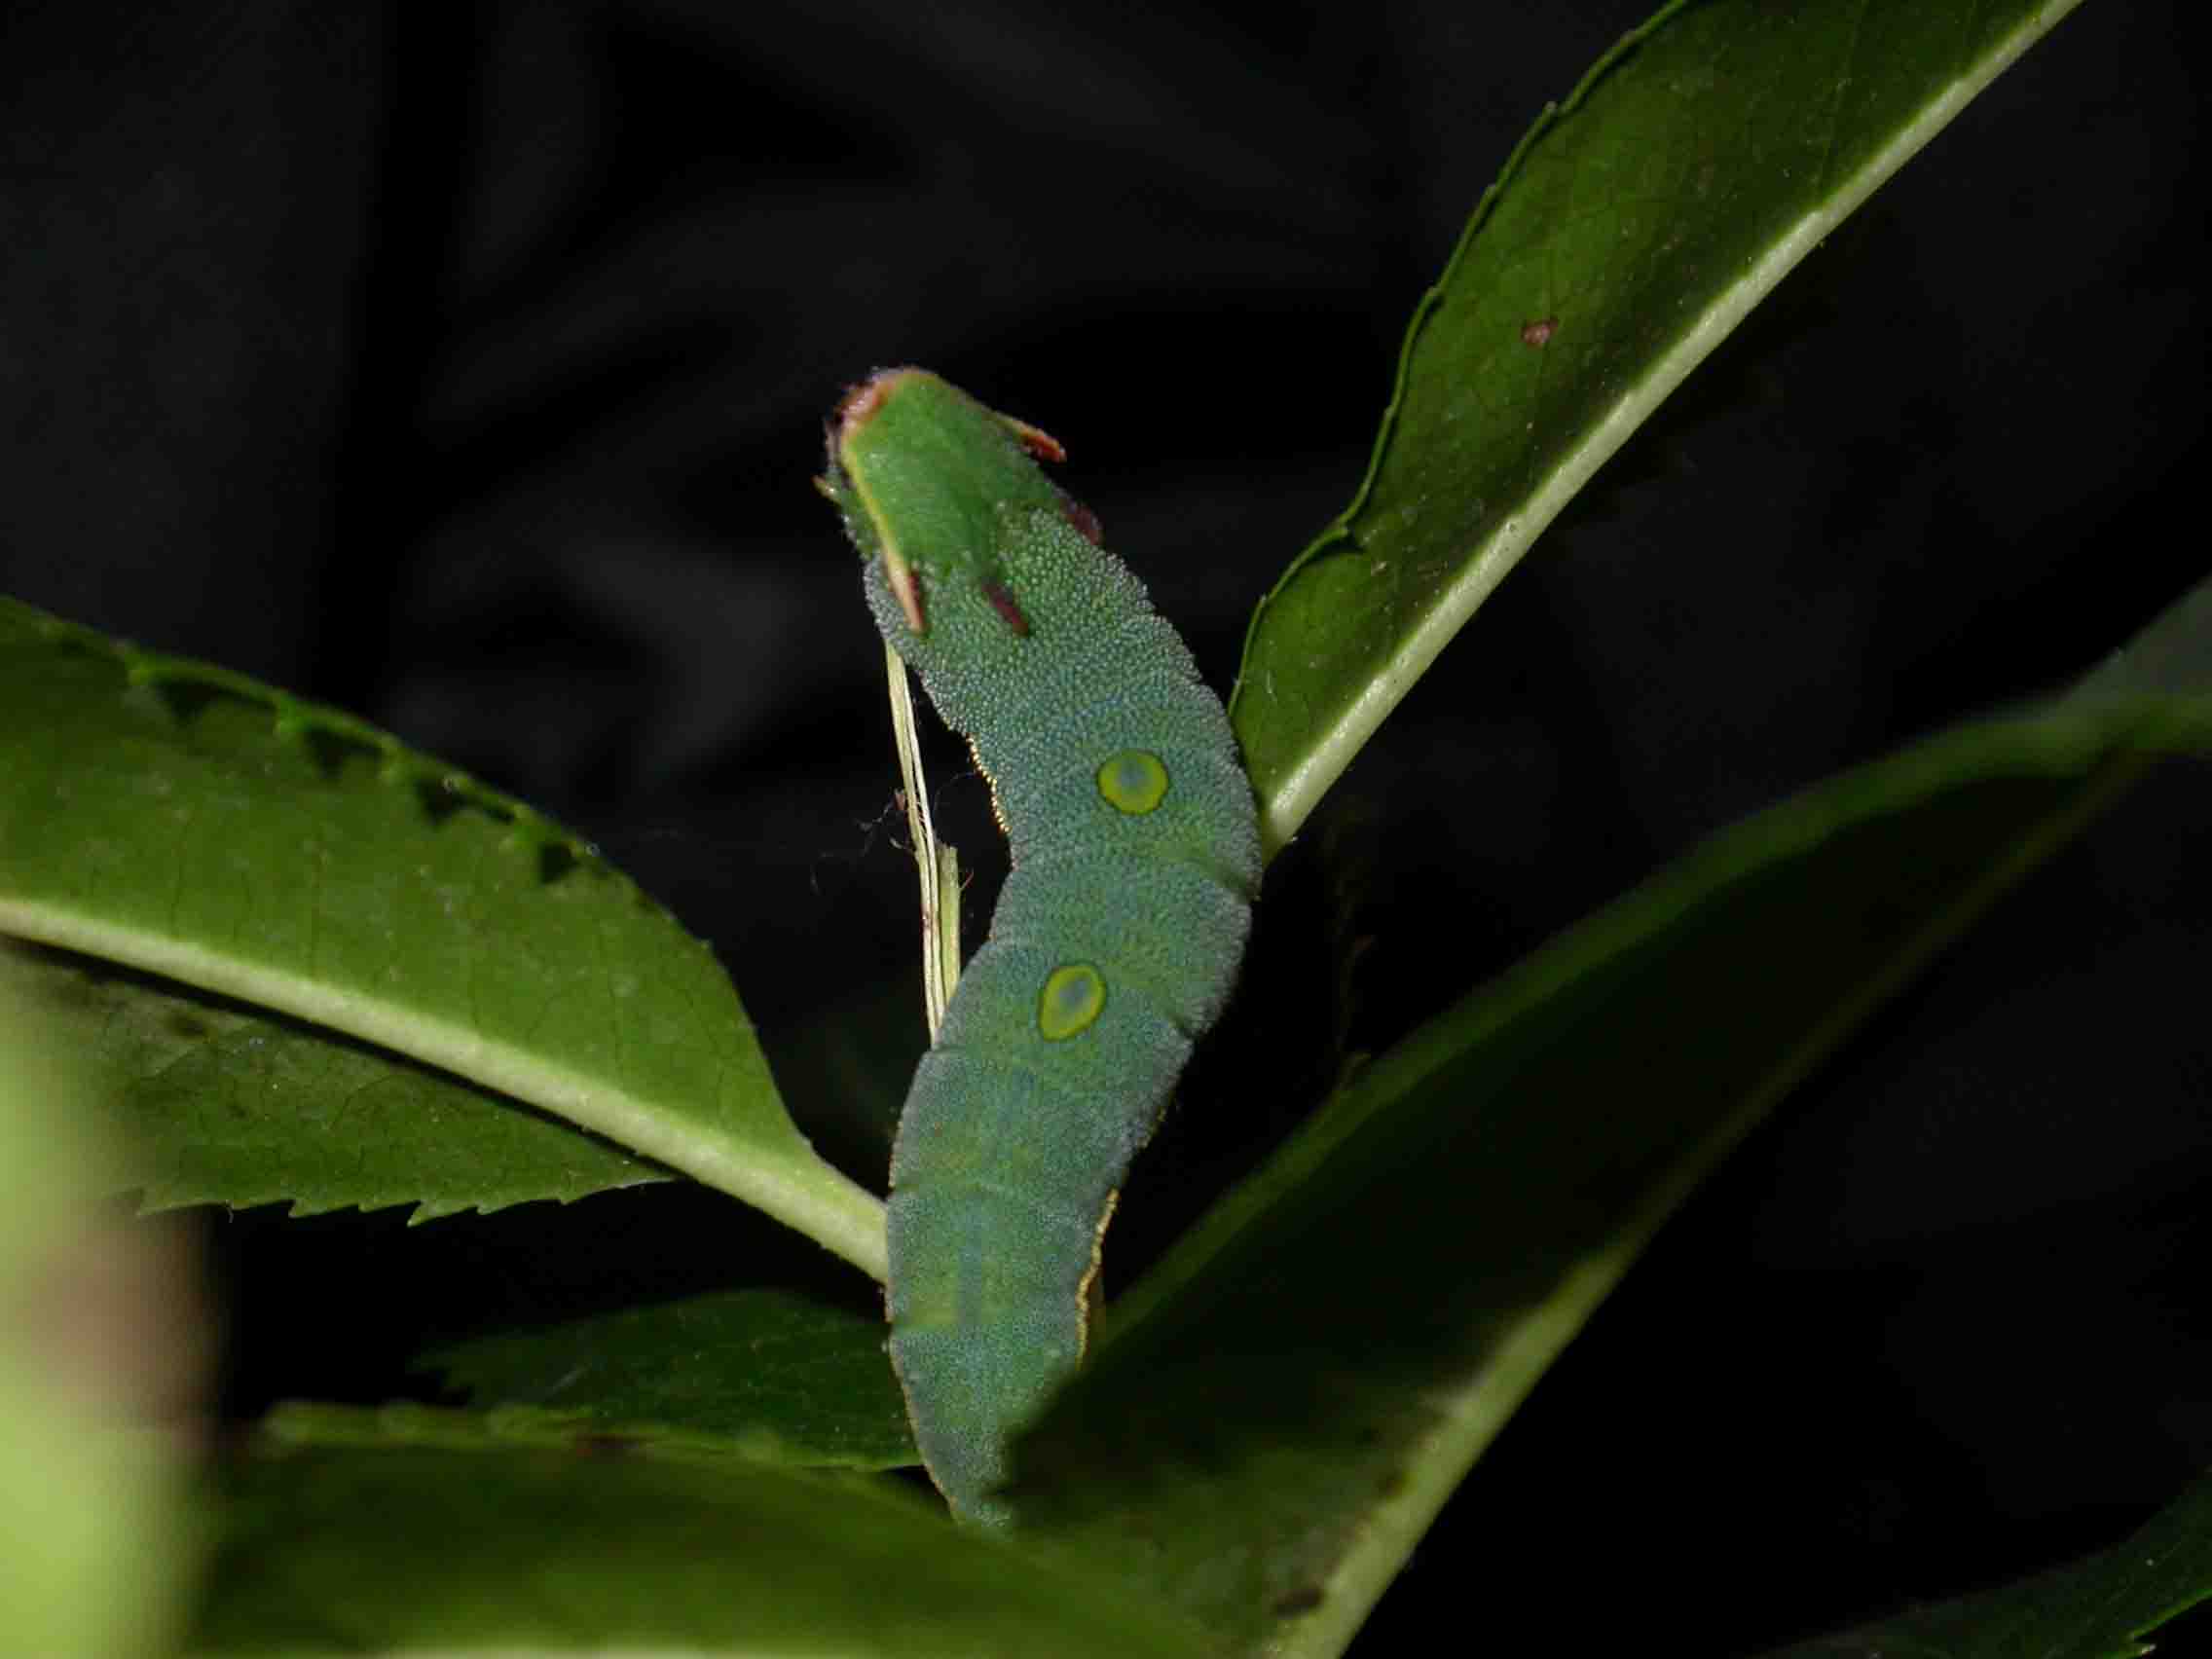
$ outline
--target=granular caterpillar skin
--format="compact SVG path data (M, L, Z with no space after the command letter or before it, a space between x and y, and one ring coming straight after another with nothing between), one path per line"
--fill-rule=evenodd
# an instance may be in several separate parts
M946 722L968 738L996 799L1014 861L985 942L963 971L933 1047L920 1062L898 1127L888 1214L890 1346L926 1467L962 1520L1004 1529L1009 1441L1081 1359L1098 1237L1130 1161L1161 1113L1197 1038L1217 1019L1235 980L1262 865L1253 797L1223 708L1127 568L1099 545L1096 520L1046 479L1037 458L1059 459L1058 446L1039 429L995 414L925 370L890 369L868 379L838 405L824 486L865 559L864 589L881 634L916 673Z

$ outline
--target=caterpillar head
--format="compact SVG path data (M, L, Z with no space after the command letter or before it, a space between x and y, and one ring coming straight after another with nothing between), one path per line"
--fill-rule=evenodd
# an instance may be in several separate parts
M918 639L929 634L933 605L981 603L1016 637L1027 635L1031 624L999 555L1008 527L1038 511L1057 515L1097 543L1097 521L1047 479L1038 461L1064 460L1062 446L1038 427L990 410L928 371L907 367L882 370L849 390L833 411L827 429L828 467L816 486L836 505L863 559L881 559L884 576L910 632Z

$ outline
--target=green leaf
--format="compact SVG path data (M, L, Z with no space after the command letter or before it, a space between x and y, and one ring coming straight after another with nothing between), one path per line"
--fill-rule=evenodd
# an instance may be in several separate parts
M590 1135L422 1066L275 1015L89 958L0 940L0 985L12 989L54 1040L68 1046L88 1074L92 1114L113 1125L117 1185L140 1189L149 1211L207 1201L243 1206L289 1199L294 1214L413 1203L412 1223L468 1209L491 1210L533 1199L571 1200L600 1191L665 1179L665 1172Z
M0 601L0 932L129 965L378 1045L575 1123L749 1201L880 1277L883 1261L880 1202L819 1158L784 1112L750 1024L714 955L590 848L534 812L342 713L312 706L224 670L143 651L11 602ZM328 1099L298 1104L301 1193L327 1175Z
M1172 1656L1205 1652L1171 1614L1073 1570L949 1529L934 1501L858 1477L804 1474L733 1462L711 1466L597 1450L547 1452L467 1442L461 1428L446 1447L376 1446L258 1454L232 1464L223 1481L224 1530L194 1650L213 1654L391 1651L602 1652L611 1649L746 1654Z
M1254 615L1231 713L1262 804L1263 835L1271 850L1286 842L1364 743L1561 508L1664 398L1811 248L2072 7L2073 0L1716 0L1669 8L1624 40L1527 135L1476 210L1445 274L1417 311L1401 353L1396 390L1356 500L1293 566Z
M2155 1650L2143 1638L2212 1595L2212 1477L2203 1477L2128 1539L2083 1561L2012 1585L1936 1605L1919 1607L1845 1634L1795 1644L1773 1655L1771 1659L2006 1659L2028 1653L2039 1659L2136 1659Z
M1965 726L1842 777L1729 830L1371 1062L1256 1177L1218 1205L1114 1311L1097 1357L1020 1450L1023 1521L1051 1539L1116 1559L1202 1620L1234 1652L1336 1653L1475 1458L1675 1206L1748 1129L1946 941L2161 754L2212 746L2212 675L2175 668L2201 655L2212 613L2199 591L2146 637L2156 689L2122 695L2104 682L2024 714Z
M909 1465L917 1461L903 1401L885 1354L881 1314L860 1314L779 1290L751 1289L714 1293L449 1345L424 1354L422 1363L469 1392L475 1407L529 1411L534 1424L668 1442L727 1444L762 1460L868 1469Z

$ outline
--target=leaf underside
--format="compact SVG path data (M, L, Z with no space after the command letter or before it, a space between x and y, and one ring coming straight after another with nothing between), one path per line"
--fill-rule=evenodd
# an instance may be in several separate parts
M544 1431L602 1434L717 1448L785 1464L877 1469L911 1465L916 1459L905 1410L885 1354L880 1313L847 1311L776 1288L718 1292L446 1345L423 1354L421 1363L468 1394L471 1408Z
M433 1070L301 1023L86 956L0 940L0 979L81 1060L97 1115L113 1127L118 1182L139 1191L148 1211L212 1201L236 1207L288 1201L294 1214L409 1204L411 1223L541 1199L573 1200L601 1191L666 1179L666 1172L589 1134Z

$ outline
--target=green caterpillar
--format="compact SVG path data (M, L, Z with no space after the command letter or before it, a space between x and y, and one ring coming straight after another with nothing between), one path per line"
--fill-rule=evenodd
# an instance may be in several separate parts
M864 558L866 595L882 635L918 675L945 721L969 739L1009 839L1012 863L987 940L961 976L933 1047L920 1062L897 1129L888 1215L890 1347L925 1465L959 1518L1003 1529L1009 1438L1080 1361L1100 1237L1124 1174L1161 1112L1198 1036L1216 1020L1235 978L1261 866L1253 796L1223 709L1129 571L1099 545L1095 520L1049 482L1036 460L1062 458L1050 436L985 408L934 375L912 368L883 371L847 393L831 420L825 489Z

